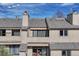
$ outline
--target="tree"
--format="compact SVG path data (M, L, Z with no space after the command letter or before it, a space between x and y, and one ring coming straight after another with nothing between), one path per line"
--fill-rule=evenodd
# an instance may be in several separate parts
M0 56L9 56L10 54L8 49L4 46L0 46Z
M58 18L63 18L64 17L64 13L60 10L57 10L55 14L55 17Z

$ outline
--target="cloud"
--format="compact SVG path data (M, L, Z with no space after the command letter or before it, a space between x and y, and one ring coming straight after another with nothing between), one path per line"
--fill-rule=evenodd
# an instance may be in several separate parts
M8 8L13 8L10 6L8 6Z
M62 3L61 6L69 6L74 5L74 3Z
M10 17L15 17L15 15L20 14L18 13L20 10L19 10L18 11L16 10L16 7L20 6L20 4L0 4L0 17L4 16L3 17L6 16L7 17L8 16L8 17L10 16ZM17 12L17 13L16 13ZM21 13L21 12L20 13Z
M13 5L15 3L0 3L0 5L7 5L5 6L9 5Z
M22 15L25 10L29 11L29 13L31 17L35 17L36 16L36 17L40 17L41 16L41 17L44 16L45 17L46 15L49 15L52 12L50 11L51 10L50 7L47 7L53 5L53 4L46 4L46 3L14 3L14 4L10 3L8 4L8 3L6 4L6 3L2 3L2 4L0 4L0 6L2 6L2 7L0 7L1 10L0 11L2 13L0 15L3 14L3 16L6 15L7 17L15 17L16 15L21 15L22 18ZM50 10L49 9L50 9Z
M45 3L28 3L30 4L26 3L28 4L23 3L20 5L28 7L37 7L42 6L47 4Z
M45 16L43 17L47 16L52 15L52 12L53 14L56 10L60 9L63 10L61 9L65 10L63 9L68 10L65 8L69 8L68 9L72 7L70 6L74 7L72 6L77 6L73 3L56 3L58 4L50 3L51 4L47 3L0 3L0 14L1 16L14 17L17 15L21 15L22 18L23 13L25 10L29 11L29 13L32 18L35 17L41 17ZM62 7L62 6L68 6L63 8ZM78 7L78 4L77 5Z
M17 4L17 6L20 6L20 4Z

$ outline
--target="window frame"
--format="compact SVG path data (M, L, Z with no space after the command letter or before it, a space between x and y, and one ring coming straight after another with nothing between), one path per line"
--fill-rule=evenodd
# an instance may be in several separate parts
M64 36L68 36L68 30L64 30Z
M49 37L49 30L32 30L32 37ZM36 33L35 34L35 32L36 32ZM42 33L43 33L43 34L42 35ZM41 34L41 35L40 36L40 34Z
M63 36L63 30L60 30L60 36Z
M19 55L19 45L9 45L9 51L11 55Z
M0 36L6 36L6 29L0 29Z
M68 30L60 30L60 36L68 36ZM62 31L62 32L61 33L61 31Z
M12 29L12 34L10 35L15 36L20 36L20 30L21 29ZM19 33L18 35L15 35L15 32Z
M62 50L62 57L63 56L71 56L71 50ZM63 55L64 52L66 54Z

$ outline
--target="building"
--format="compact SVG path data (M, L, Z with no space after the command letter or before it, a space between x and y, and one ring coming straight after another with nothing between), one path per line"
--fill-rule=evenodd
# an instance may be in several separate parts
M36 18L30 19L29 16L28 12L26 10L23 15L23 19L21 20L18 19L18 16L15 20L11 19L0 19L0 44L1 46L5 46L9 54L10 52L10 55L14 55L29 56L79 56L79 13L75 12L71 13L67 15L67 18L59 18L53 19L45 18L41 19L43 18Z

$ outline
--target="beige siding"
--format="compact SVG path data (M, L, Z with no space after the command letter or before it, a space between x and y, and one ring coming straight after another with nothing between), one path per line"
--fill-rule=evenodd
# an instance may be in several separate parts
M75 25L79 25L79 14L78 13L74 13L73 16L73 24Z
M32 37L32 32L29 28L28 33L30 34L27 36Z
M20 36L0 36L0 41L4 41L9 42L9 41L13 42L16 41L14 42L21 41Z
M79 42L79 38L78 40L79 36L79 30L68 30L68 36L60 36L60 30L50 30L50 41L53 42Z
M27 31L22 31L21 34L21 43L27 43Z
M27 52L27 56L32 56L32 48L28 48Z
M71 53L72 56L79 56L79 50L72 50Z
M21 39L21 36L12 36L12 30L6 30L6 36L0 36L0 44L5 43L11 43L9 42L13 43L11 42L15 43L13 42L17 43L15 42L20 43Z
M46 42L46 43L50 41L50 39L45 37L30 37L32 38L28 38L27 42L42 42L40 43Z
M22 26L28 26L28 20L29 18L27 14L25 15L23 15Z
M51 55L52 56L61 56L61 51L59 50L52 50L50 51Z

